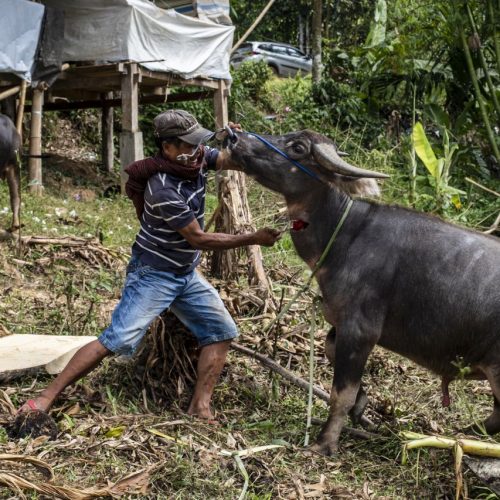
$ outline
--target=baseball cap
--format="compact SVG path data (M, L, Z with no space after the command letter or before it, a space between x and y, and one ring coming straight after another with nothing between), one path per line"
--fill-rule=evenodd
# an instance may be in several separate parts
M188 144L197 145L212 138L215 133L200 126L196 118L184 110L168 110L156 116L153 121L154 131L155 138L172 138L177 137Z

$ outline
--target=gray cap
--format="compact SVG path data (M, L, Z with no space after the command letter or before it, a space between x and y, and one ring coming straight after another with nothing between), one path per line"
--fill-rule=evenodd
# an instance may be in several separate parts
M187 143L193 145L197 145L212 138L214 133L200 126L197 120L189 112L182 110L168 110L154 117L153 124L155 137L162 138L178 138Z

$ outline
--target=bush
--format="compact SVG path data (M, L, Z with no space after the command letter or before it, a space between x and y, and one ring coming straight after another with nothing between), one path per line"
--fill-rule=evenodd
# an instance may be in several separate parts
M262 95L265 90L265 85L272 75L272 71L264 60L259 61L245 61L232 73L233 79L233 83L232 87L235 99L242 99L249 98L258 100Z

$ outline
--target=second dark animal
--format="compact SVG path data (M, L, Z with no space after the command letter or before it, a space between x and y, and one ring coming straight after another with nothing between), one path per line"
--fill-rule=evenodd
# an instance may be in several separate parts
M20 192L19 175L18 156L21 139L12 120L6 115L0 114L0 179L5 179L8 183L12 213L12 222L8 231L0 232L0 239L3 239L14 231L18 230L20 226Z

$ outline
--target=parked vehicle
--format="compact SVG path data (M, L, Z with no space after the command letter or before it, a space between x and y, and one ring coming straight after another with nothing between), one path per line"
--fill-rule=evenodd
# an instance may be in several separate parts
M281 43L269 42L254 42L243 43L232 55L230 61L232 66L236 68L243 62L249 60L265 60L274 73L279 76L293 76L299 72L306 74L311 72L312 65L312 61L311 57L305 54L298 49L290 45Z

